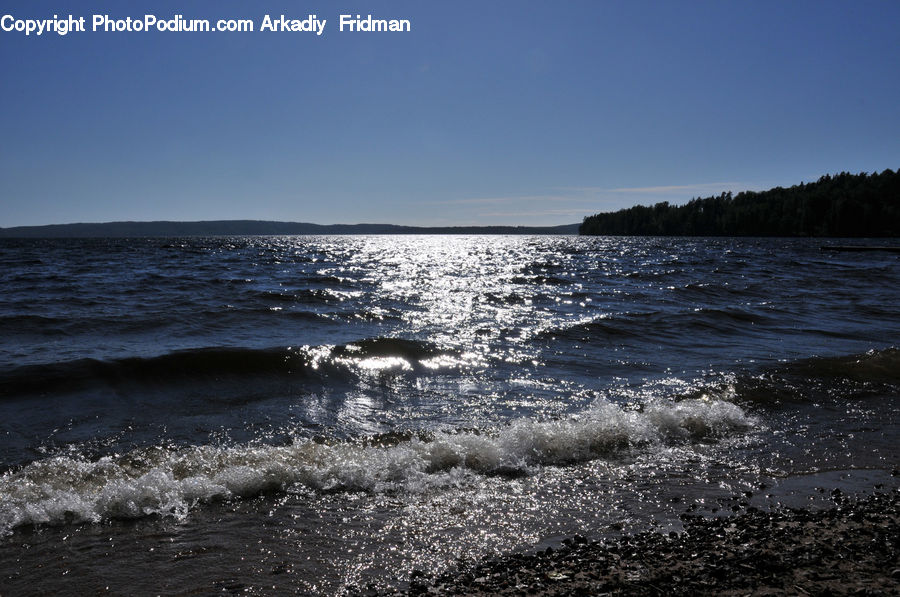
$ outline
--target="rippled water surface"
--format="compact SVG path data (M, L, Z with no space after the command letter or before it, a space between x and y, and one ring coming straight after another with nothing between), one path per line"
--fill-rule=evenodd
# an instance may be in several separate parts
M339 592L349 585L406 585L412 570L442 571L462 560L553 544L577 532L595 538L646 528L676 529L686 508L714 515L728 510L731 496L744 495L756 505L815 500L820 486L896 483L900 382L900 258L888 252L832 253L811 240L441 236L180 238L0 241L0 594L45 594L55 592L146 594Z

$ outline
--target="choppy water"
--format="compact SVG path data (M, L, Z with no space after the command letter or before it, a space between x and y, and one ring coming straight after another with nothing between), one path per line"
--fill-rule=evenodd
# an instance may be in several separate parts
M726 508L729 496L750 492L754 504L817 499L817 487L839 485L852 489L897 481L890 473L900 465L900 259L894 253L821 253L820 241L773 239L694 239L449 236L183 238L179 239L0 241L0 594L158 594L337 592L349 584L405 585L412 570L441 571L464 559L548 545L576 532L595 537L648 528L674 529L686 507L713 514Z

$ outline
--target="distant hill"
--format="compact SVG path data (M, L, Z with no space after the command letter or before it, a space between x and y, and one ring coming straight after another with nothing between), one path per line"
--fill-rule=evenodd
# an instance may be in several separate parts
M589 235L749 236L900 237L900 173L888 169L880 173L854 175L847 173L823 176L816 182L784 188L779 187L763 192L742 192L733 197L731 193L694 200L678 207L664 202L651 206L636 206L628 209L585 217L579 233Z
M337 235L360 234L500 234L555 235L578 234L579 223L552 227L495 226L416 227L385 224L323 225L308 223L244 220L223 220L217 221L179 222L173 221L86 223L0 228L0 238L78 238L101 237L175 237L241 235Z

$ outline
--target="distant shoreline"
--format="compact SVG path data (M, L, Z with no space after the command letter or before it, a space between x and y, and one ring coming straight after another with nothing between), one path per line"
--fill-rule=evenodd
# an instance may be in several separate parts
M249 236L278 235L355 235L378 234L463 234L540 235L577 235L579 223L556 226L462 226L428 227L381 224L343 224L323 225L310 223L246 220L218 220L189 222L167 221L133 222L80 223L0 228L0 238L100 238L224 236L236 235Z
M308 223L244 220L182 222L174 221L79 223L0 228L0 239L175 238L220 236L341 235L569 235L579 235L579 224L552 226L466 226L429 227L382 224L339 224L325 225ZM883 246L873 247L866 246L822 245L822 250L844 251L865 250L882 250L897 252L900 248ZM721 237L725 235L675 234L649 234L609 234L605 236L622 237L648 236L692 238L703 237ZM736 234L726 236L737 238L812 238L808 237ZM848 238L837 236L819 236L815 239ZM874 236L867 238L886 238Z

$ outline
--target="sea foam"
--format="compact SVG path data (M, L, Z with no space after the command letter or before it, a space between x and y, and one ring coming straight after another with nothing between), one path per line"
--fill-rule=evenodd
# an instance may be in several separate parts
M757 422L737 405L725 401L697 399L646 405L641 409L627 409L603 400L575 417L557 420L519 419L492 430L468 430L401 436L390 442L297 440L290 445L277 446L252 444L225 446L207 445L173 448L155 446L93 460L61 455L36 461L0 476L0 531L7 533L17 526L49 524L159 515L183 518L198 504L302 487L320 491L350 490L419 492L464 483L467 475L531 475L544 466L563 465L621 456L629 450L645 450L677 443L715 440L753 427Z

